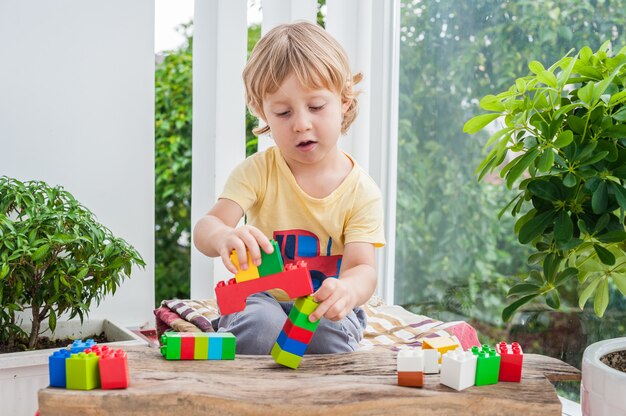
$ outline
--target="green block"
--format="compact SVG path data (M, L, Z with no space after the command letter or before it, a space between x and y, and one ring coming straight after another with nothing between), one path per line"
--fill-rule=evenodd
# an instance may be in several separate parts
M219 332L215 333L211 333L211 338L222 338L222 343L221 360L235 360L236 342L236 337L232 333L228 332Z
M208 357L209 342L209 338L207 333L194 333L195 338L194 341L194 360L206 360Z
M277 242L274 240L270 240L270 241L274 248L274 251L270 254L265 253L261 248L261 263L258 267L259 276L261 277L270 275L285 271L282 257Z
M301 312L298 308L294 305L289 314L289 318L293 324L298 327L306 329L312 332L314 332L319 324L319 320L314 322L309 322L309 315Z
M475 383L476 386L489 385L498 383L498 379L501 357L495 350L487 345L483 345L482 348L476 347L472 347L472 353L477 356L477 361Z
M312 294L307 296L298 298L294 303L294 306L302 313L308 315L315 311L319 304L313 300Z
M66 360L66 388L76 390L91 390L100 387L100 378L98 362L100 358L94 353L86 353L82 352L77 354L73 354L68 358Z
M169 360L180 360L181 350L181 340L180 333L174 332L166 332L160 337L161 345L160 350L162 355Z
M277 342L275 343L271 351L271 354L276 363L289 367L293 369L297 369L301 361L302 357L285 351L281 349Z

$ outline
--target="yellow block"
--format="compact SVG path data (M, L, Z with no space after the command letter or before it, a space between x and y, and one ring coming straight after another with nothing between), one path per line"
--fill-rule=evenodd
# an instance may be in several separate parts
M195 337L194 342L194 360L207 360L208 358L209 338L203 333L194 334Z
M252 280L260 277L258 269L256 265L255 266L248 251L247 254L248 269L244 271L240 269L237 255L234 250L229 257L238 270L238 272L235 276L236 282L239 283L245 281Z
M422 349L435 349L440 353L439 360L440 364L442 359L441 357L446 351L454 350L461 347L453 338L449 337L438 337L436 338L428 338L422 339Z

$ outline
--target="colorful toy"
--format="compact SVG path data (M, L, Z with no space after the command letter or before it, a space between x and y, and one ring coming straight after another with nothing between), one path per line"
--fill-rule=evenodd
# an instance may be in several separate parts
M498 380L508 382L521 382L523 360L523 352L521 347L516 341L509 345L505 342L500 342L496 347L497 352L500 354L501 359Z
M232 262L238 270L234 277L237 283L239 283L250 280L257 279L260 277L259 271L257 267L253 262L249 252L247 252L247 259L248 267L246 270L242 270L239 265L237 253L234 251L230 254L230 258Z
M91 390L100 387L100 378L98 364L99 357L93 352L82 352L72 355L66 359L66 389L83 390Z
M397 365L398 385L400 386L415 387L423 387L424 357L424 353L422 349L407 349L405 350L400 350L397 355Z
M96 345L96 342L92 339L87 339L83 342L82 340L74 340L72 344L68 347L71 353L74 354L82 352L86 349Z
M449 351L454 350L461 347L458 341L457 341L451 337L438 337L434 338L426 338L422 340L422 350L430 349L434 349L438 351L440 355L438 362L441 363L441 357L445 352Z
M279 273L285 270L285 268L278 244L275 240L269 240L274 249L272 253L268 254L261 250L261 263L258 267L258 270L260 277L268 276L274 274Z
M236 339L234 335L228 332L208 333L200 332L194 333L166 332L160 337L161 345L160 350L162 355L168 360L233 360L235 357Z
M49 371L50 387L59 387L66 388L66 359L70 357L71 353L66 349L60 349L49 356Z
M222 281L216 285L215 290L217 301L221 314L225 315L241 311L245 308L247 297L252 294L274 289L281 289L285 291L290 298L298 298L313 293L313 288L309 271L305 262L299 262L298 264L285 266L285 271L262 277L237 283L235 279L231 279L226 283Z
M298 367L312 337L320 321L309 322L309 315L317 308L318 303L314 301L312 296L306 296L297 299L271 351L271 355L277 363L295 369Z
M500 356L495 349L491 348L487 345L483 345L482 348L475 346L471 349L472 353L477 356L476 374L475 381L476 386L495 384L498 382L499 371L500 367Z
M100 380L102 389L126 389L129 385L129 372L127 356L125 351L121 349L114 350L104 347L98 361L100 376Z
M464 351L460 349L456 349L445 353L442 357L440 383L459 391L463 390L475 384L477 364L477 356L471 351Z

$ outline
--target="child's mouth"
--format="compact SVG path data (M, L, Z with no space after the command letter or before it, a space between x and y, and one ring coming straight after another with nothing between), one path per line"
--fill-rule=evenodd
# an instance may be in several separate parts
M309 150L318 142L316 142L312 140L307 140L309 141L304 141L297 144L297 147L302 150Z

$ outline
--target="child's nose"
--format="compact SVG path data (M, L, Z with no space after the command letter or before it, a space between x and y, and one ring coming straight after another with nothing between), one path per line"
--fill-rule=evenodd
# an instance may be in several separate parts
M307 113L300 112L295 115L294 122L294 130L297 132L302 132L311 129L311 122L309 118L306 114Z

